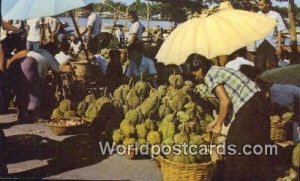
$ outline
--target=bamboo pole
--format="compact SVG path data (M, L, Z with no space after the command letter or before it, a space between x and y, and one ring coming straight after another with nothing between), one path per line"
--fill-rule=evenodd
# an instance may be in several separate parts
M124 16L126 16L126 13L123 12L117 9L109 4L105 2L103 3L105 4L111 8L118 12Z
M151 36L149 35L150 29L150 9L149 0L147 0L147 26L148 36Z
M114 31L114 28L119 18L119 13L120 15L119 11L116 11L116 15L114 20L111 32L112 35ZM119 5L118 10L120 10L121 6L122 5Z
M78 37L82 45L83 50L86 56L87 61L90 63L87 49L86 48L84 45L83 39L82 38L78 27L76 21L72 12L73 11L69 11L69 13L74 24L75 29L77 34L78 34Z

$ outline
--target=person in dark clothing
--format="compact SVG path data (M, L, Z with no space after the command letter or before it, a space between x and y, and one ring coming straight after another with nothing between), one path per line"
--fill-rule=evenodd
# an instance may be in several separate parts
M113 93L114 90L122 84L123 76L123 69L120 60L120 53L122 53L118 50L115 49L111 50L109 52L110 61L107 67L106 72L104 78L105 81L109 92Z

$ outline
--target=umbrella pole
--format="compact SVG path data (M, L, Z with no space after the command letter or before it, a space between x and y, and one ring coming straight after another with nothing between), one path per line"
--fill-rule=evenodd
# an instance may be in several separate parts
M75 19L73 14L70 10L69 13L73 22L76 32L78 35L78 37L82 45L83 50L86 56L87 61L89 62L89 59L88 52L85 46L84 47L84 43L83 40L79 31L79 29L75 20Z

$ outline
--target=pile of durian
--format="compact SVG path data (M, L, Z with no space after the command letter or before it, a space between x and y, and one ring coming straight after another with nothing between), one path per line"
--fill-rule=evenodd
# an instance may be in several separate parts
M101 53L100 51L101 56L108 60L109 58L109 52L110 50L108 48L105 48L101 49Z
M141 81L138 82L134 85L123 85L116 89L113 96L123 107L125 115L118 129L113 131L112 138L116 144L122 144L126 146L138 144L138 146L148 143L147 145L157 145L168 144L166 145L182 144L186 143L199 145L204 144L209 144L210 140L209 134L206 133L207 124L214 120L210 113L205 111L203 107L194 103L189 94L193 89L194 84L190 81L185 81L181 75L174 75L169 76L169 86L162 85L156 89L152 88L148 83ZM208 159L210 157L202 156L195 156L173 155L172 154L165 157L168 159L176 162L185 163L199 163Z
M96 99L94 95L87 95L84 100L79 103L77 104L79 105L72 105L72 104L71 100L67 100L67 99L61 101L59 105L53 112L51 116L51 119L69 119L77 117L83 117L86 121L91 122L92 122L101 114L102 108L103 105L112 103L112 102L107 96L103 96L97 99Z

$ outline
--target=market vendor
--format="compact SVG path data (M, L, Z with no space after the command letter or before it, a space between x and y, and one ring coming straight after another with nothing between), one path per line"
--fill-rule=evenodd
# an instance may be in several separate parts
M143 56L143 48L142 44L134 44L128 47L128 55L129 63L126 70L125 74L128 79L133 78L136 80L140 80L142 75L143 80L148 81L154 84L156 84L157 72L155 65L152 59Z
M191 54L187 59L186 63L189 65L192 74L196 80L205 82L211 91L215 93L220 102L219 109L219 113L217 119L209 124L207 129L217 135L221 134L222 125L230 123L231 125L228 132L226 140L226 145L235 145L237 153L242 153L242 147L247 144L253 145L256 144L264 144L269 143L270 136L269 135L270 130L269 125L268 118L264 111L264 106L261 100L260 89L256 84L240 72L235 70L221 67L213 66L211 61L198 54ZM249 155L249 156L232 155L226 154L225 157L225 166L222 180L268 180L267 177L268 170L267 164L268 162L266 157L262 156ZM256 163L259 158L259 164ZM231 113L233 113L231 118Z
M134 43L137 43L142 42L142 37L143 33L145 30L145 28L139 20L138 16L136 11L130 11L128 17L130 20L132 24L130 28L129 33L130 37L128 39L128 46Z

